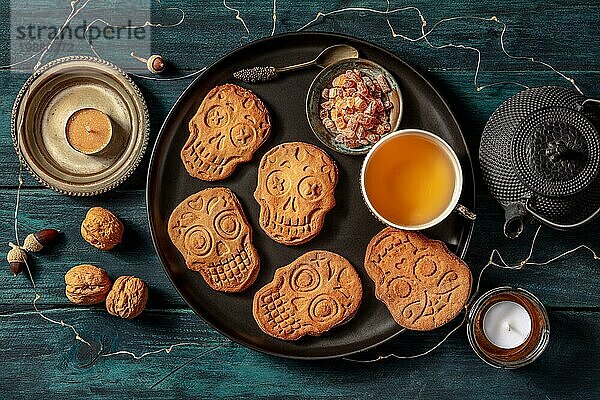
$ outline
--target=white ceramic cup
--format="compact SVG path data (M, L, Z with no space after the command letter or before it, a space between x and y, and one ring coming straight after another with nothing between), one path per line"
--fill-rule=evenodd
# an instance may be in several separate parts
M429 228L438 224L449 216L453 212L457 212L467 219L474 220L477 216L468 209L458 203L462 191L463 181L463 175L459 160L455 152L443 139L432 133L424 130L416 129L406 129L393 132L380 139L370 150L365 157L361 168L360 181L361 190L363 198L369 209L381 222L392 227L405 230L421 230ZM430 221L422 224L406 226L396 224L383 217L375 208L370 201L365 186L365 175L369 162L376 151L388 141L396 137L409 134L424 137L428 139L434 143L446 153L453 166L455 179L453 193L451 199L442 213Z

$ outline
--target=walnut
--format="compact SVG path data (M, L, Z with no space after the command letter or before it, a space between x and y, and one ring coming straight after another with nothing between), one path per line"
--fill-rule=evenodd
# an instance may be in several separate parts
M141 314L145 307L148 297L148 286L140 279L133 276L121 276L114 282L113 287L106 299L106 307L108 312L112 315L128 319L134 318Z
M113 213L106 209L99 207L93 207L88 211L86 216L81 225L81 234L84 239L93 246L101 250L109 250L113 248L122 241L124 228L123 224Z
M105 300L111 288L111 281L108 275L104 269L92 265L84 264L71 268L65 275L66 290L65 290L67 298L72 302L76 304L87 305L100 303Z

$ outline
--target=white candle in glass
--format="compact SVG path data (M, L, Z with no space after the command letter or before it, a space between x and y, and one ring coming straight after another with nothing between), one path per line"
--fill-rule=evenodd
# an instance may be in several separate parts
M492 305L487 311L483 320L483 330L485 335L490 342L499 348L508 349L515 348L523 344L527 339L531 331L531 317L525 308L521 305L512 301L501 301Z

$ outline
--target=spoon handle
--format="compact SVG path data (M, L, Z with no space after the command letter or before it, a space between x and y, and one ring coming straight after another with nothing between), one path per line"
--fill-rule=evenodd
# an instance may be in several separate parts
M291 71L307 68L316 64L315 59L310 61L285 67L261 66L241 70L233 73L234 78L238 79L244 82L251 83L264 82L276 79L279 73Z
M310 67L316 64L316 60L313 60L306 62L289 66L282 67L278 68L276 68L276 72L282 72L293 71Z

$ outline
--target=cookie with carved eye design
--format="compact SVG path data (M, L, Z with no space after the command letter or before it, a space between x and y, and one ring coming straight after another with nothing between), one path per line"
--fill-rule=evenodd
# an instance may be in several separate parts
M443 242L429 239L420 233L404 231L388 227L379 232L370 242L367 248L365 260L365 269L375 284L375 296L385 304L398 324L408 329L423 331L433 330L451 321L464 309L471 292L472 276L469 268L461 259L449 251Z
M290 264L276 270L273 281L262 288L255 294L253 304L253 315L260 328L268 335L284 340L296 340L307 335L318 336L334 327L349 321L356 314L362 299L362 286L359 276L349 261L335 253L319 250L305 253Z
M322 228L325 216L335 205L334 193L338 177L338 170L333 160L321 148L302 142L290 142L278 145L267 152L261 160L258 171L258 181L254 196L260 206L259 223L263 230L276 242L288 245L297 245L307 242L316 236Z
M188 173L192 176L205 181L214 181L226 178L232 174L238 164L250 161L255 151L265 142L271 131L270 117L267 109L259 98L252 92L239 86L231 84L225 84L214 88L206 95L196 113L189 123L189 136L181 151L181 158Z
M172 241L185 260L187 268L199 272L209 286L215 290L225 292L240 292L250 286L256 279L260 266L260 259L252 241L252 229L235 194L227 188L208 188L190 196L181 202L172 213L168 222L168 233Z

